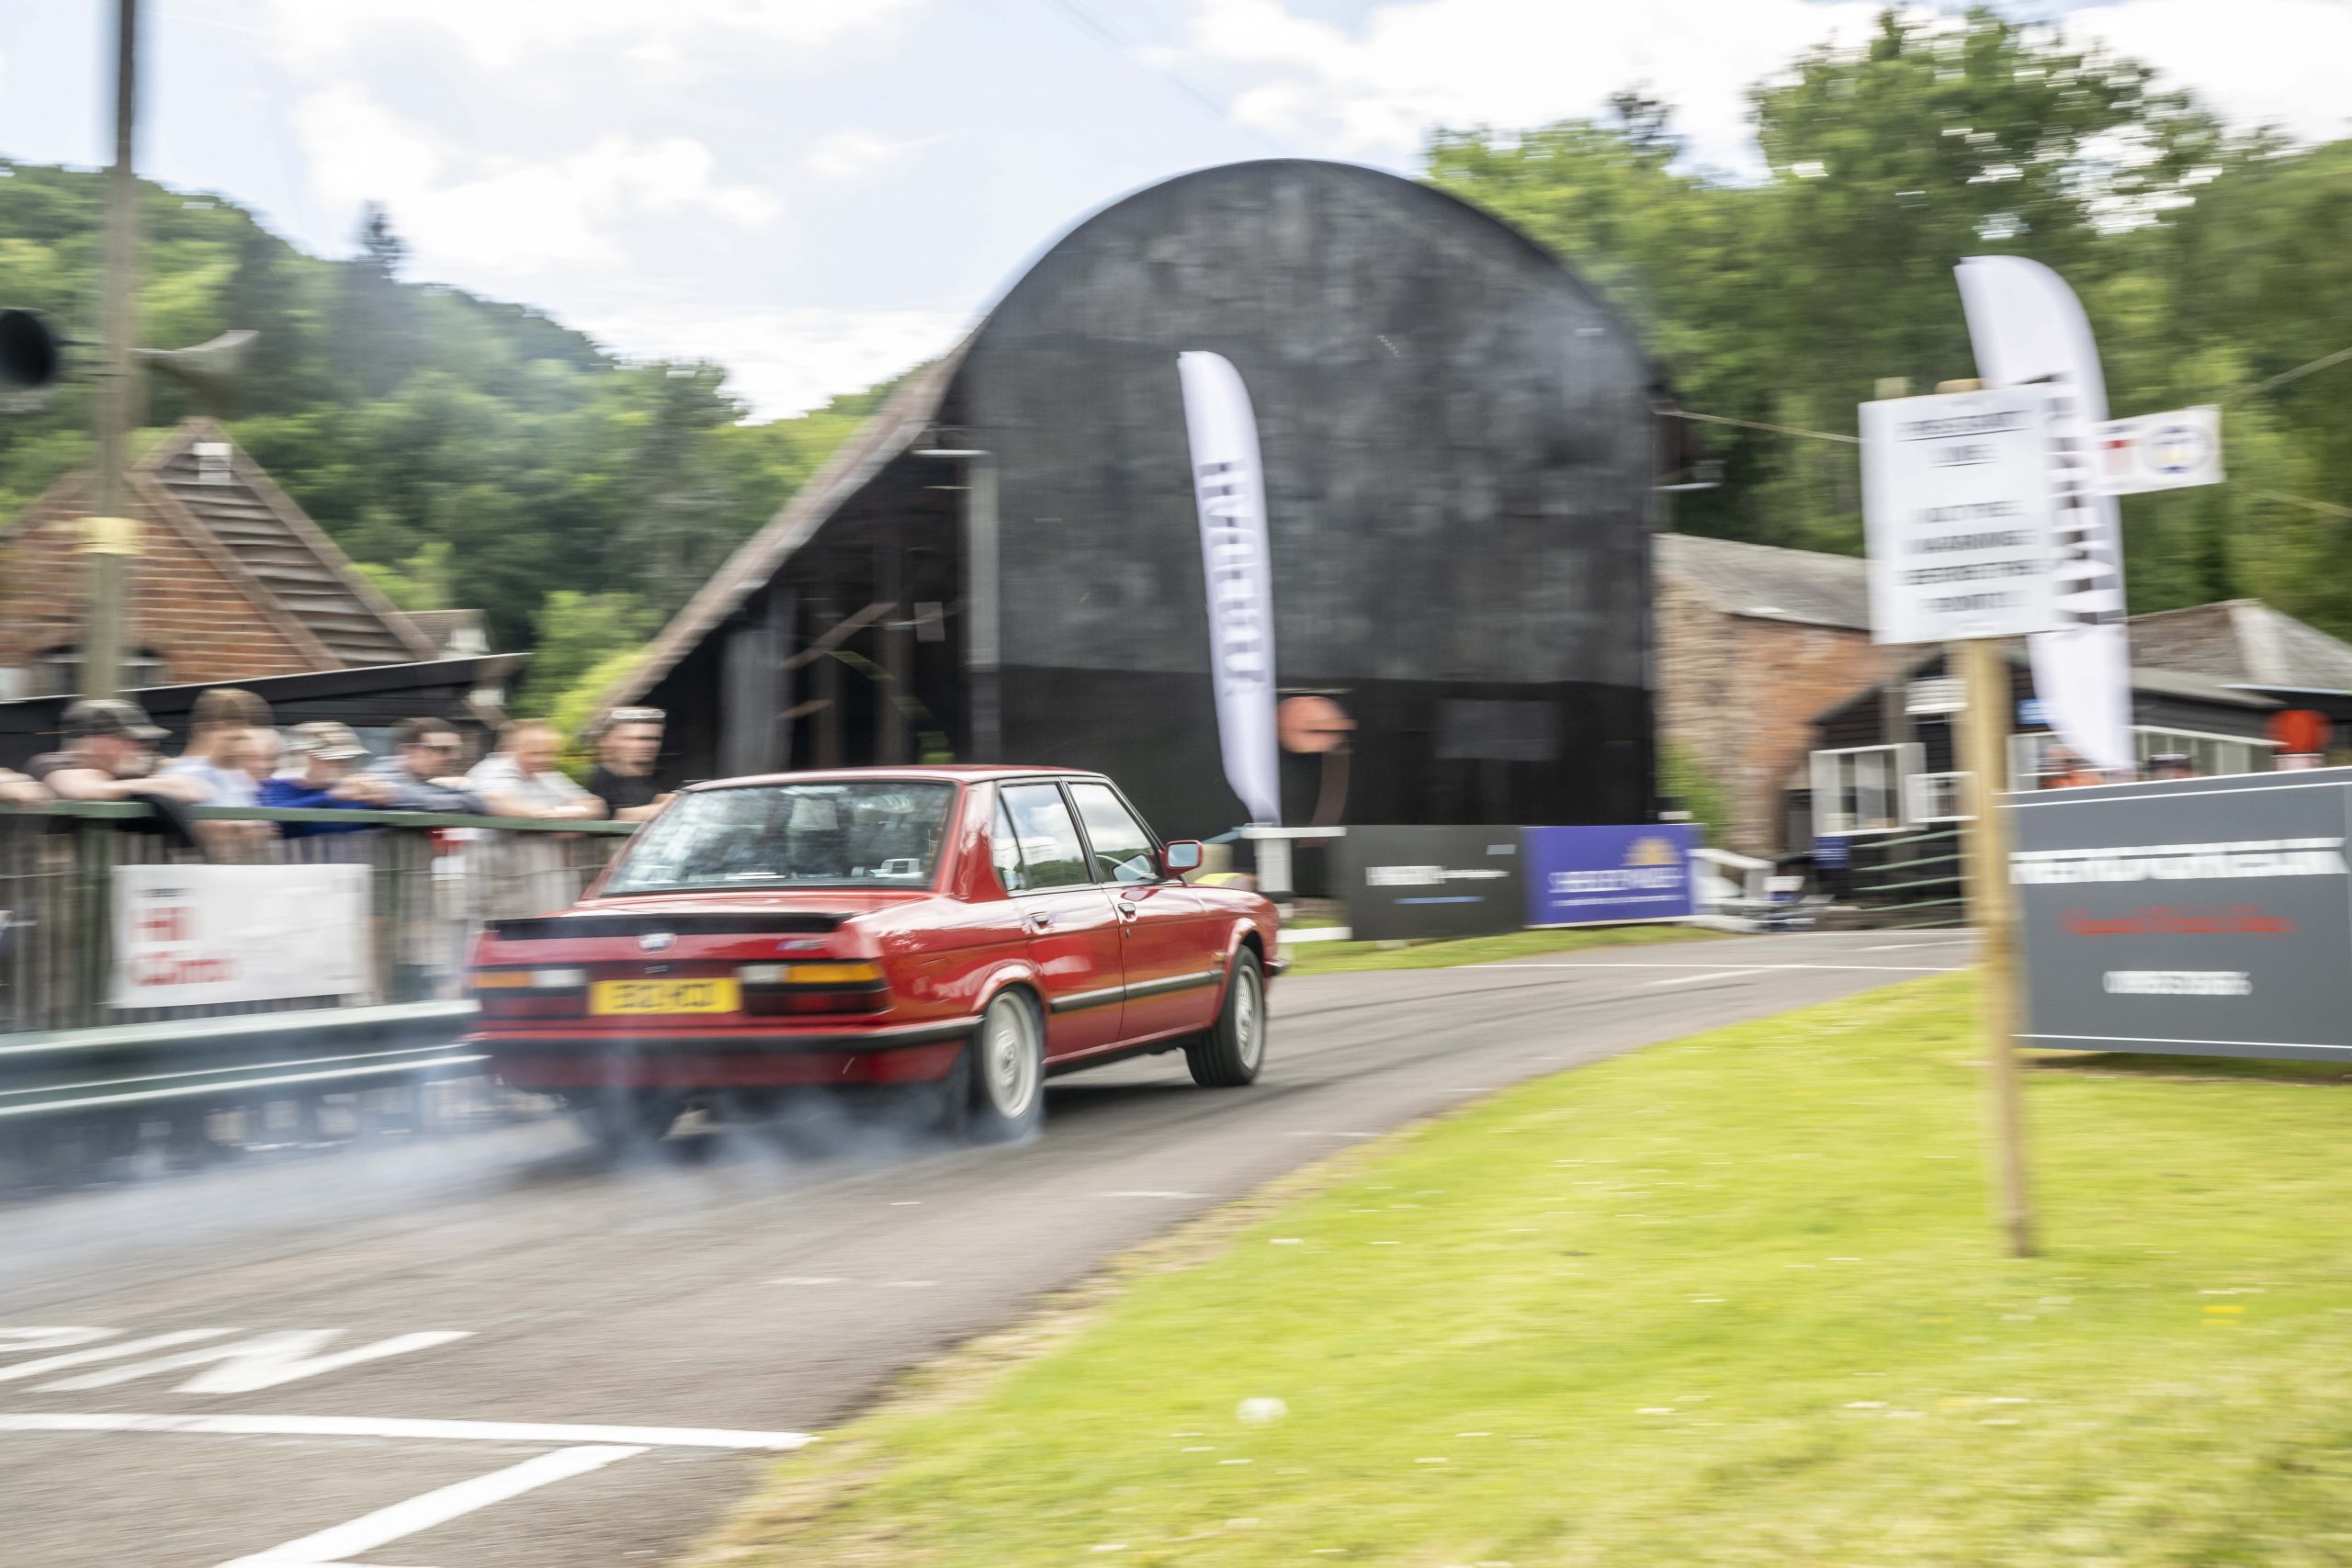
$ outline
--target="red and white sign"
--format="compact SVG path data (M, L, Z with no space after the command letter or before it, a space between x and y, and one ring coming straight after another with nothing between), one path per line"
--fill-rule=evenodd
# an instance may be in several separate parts
M2225 477L2222 464L2221 410L2209 405L2132 418L2107 421L2095 427L2094 441L2098 458L2098 488L2104 494L2116 495L2221 483Z
M369 868L362 863L301 865L130 865L114 867L114 965L110 1001L121 1008L169 1007L302 998L349 998L368 990Z

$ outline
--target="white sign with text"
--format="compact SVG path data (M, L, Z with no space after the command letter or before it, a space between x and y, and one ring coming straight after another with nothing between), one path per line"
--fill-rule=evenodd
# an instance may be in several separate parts
M114 868L114 963L110 1001L118 1008L152 1008L306 998L351 998L368 990L369 868L362 863L290 865L119 865Z
M1880 643L1910 644L2030 634L2054 626L2051 534L2053 505L2045 392L2022 388L1875 401L1860 405L1860 420L1873 639Z
M2225 479L2222 462L2221 412L2219 406L2204 405L2166 412L2104 422L2095 427L2094 438L2098 458L2098 489L2109 495L2137 493L2218 483Z

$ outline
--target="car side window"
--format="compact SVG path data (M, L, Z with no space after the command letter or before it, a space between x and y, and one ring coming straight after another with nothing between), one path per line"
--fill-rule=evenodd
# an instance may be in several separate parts
M1012 824L1028 890L1089 884L1095 879L1088 872L1082 845L1074 822L1057 787L1047 784L1007 786L1001 791L1001 805Z
M1001 796L997 802L991 837L991 848L995 868L1001 885L1008 893L1023 892L1029 886L1016 833L1003 801Z
M1095 881L1131 884L1154 882L1161 879L1156 849L1151 837L1110 787L1100 784L1080 783L1070 785L1071 797L1075 801L1095 856Z

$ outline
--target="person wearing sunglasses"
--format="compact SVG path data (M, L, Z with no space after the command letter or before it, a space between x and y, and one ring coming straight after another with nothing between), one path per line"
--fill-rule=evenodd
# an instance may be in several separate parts
M395 729L392 753L376 762L364 776L389 788L390 809L481 815L490 814L482 796L464 779L463 743L457 730L445 719L417 716L402 721Z

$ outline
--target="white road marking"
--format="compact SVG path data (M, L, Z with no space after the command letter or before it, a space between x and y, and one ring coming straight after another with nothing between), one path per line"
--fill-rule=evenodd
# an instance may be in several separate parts
M921 1289L933 1287L937 1282L932 1280L902 1280L888 1282L891 1288Z
M211 1368L178 1386L179 1391L208 1393L254 1392L362 1363L452 1342L470 1336L471 1331L419 1331L329 1354L319 1353L344 1330L320 1329L273 1332L227 1345L209 1345L41 1384L40 1391L74 1391L110 1386L141 1377L201 1366ZM109 1347L115 1355L156 1346L166 1336L129 1347ZM187 1330L182 1338L203 1337L233 1330ZM20 1378L38 1362L0 1374ZM78 1353L84 1359L96 1359L98 1350ZM52 1366L73 1359L50 1358Z
M805 1433L707 1428L298 1415L70 1413L0 1413L0 1432L174 1433L232 1436L307 1437L576 1444L582 1443L786 1451L805 1446L815 1439Z
M15 1381L98 1361L188 1343L235 1332L232 1327L175 1331L136 1340L123 1341L61 1355L42 1358L0 1369L0 1381Z
M1532 969L1556 970L1574 969L1701 969L1720 971L1724 965L1652 962L1590 962L1554 963L1532 962L1498 963L1476 966L1471 972ZM1963 965L1917 966L1879 964L1775 964L1750 966L1749 973L1756 974L1786 971L1818 971L1890 973L1954 973Z
M1728 979L1745 977L1765 972L1758 969L1740 968L1736 969L1719 969L1693 975L1678 975L1657 980L1640 983L1643 987L1649 987L1691 984L1714 979Z
M1160 1199L1180 1200L1206 1198L1207 1194L1190 1191L1161 1190L1119 1190L1106 1192L1101 1196L1122 1199Z
M232 1560L220 1568L284 1568L297 1564L311 1568L340 1562L387 1543L431 1529L481 1508L647 1451L635 1446L585 1446L551 1450L491 1473L448 1485L254 1555Z
M1864 946L1859 952L1916 951L1946 946L1973 944L1973 938L1951 938L1939 940L1906 942Z
M109 1337L120 1331L107 1328L74 1326L22 1326L18 1327L0 1327L0 1356L33 1350L53 1349Z
M769 1281L774 1284L801 1286L825 1286L846 1282L845 1277L820 1276L782 1276Z

